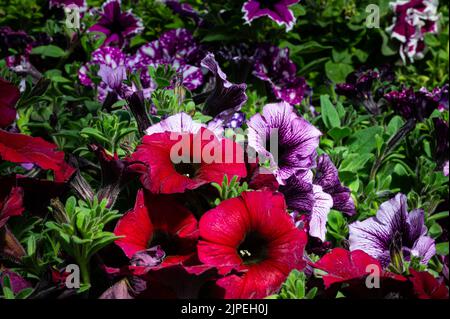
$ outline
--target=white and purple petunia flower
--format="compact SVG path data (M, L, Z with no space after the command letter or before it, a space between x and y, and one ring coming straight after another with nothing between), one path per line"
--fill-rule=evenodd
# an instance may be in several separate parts
M106 35L106 38L103 45L108 46L112 46L116 45L122 48L131 37L143 31L143 25L141 19L137 17L129 10L125 12L121 9L121 0L108 0L102 5L102 9L99 14L100 18L96 24L89 29L90 32L100 32Z
M315 173L313 183L321 186L324 192L331 195L333 200L333 209L345 213L350 216L356 214L355 206L354 202L352 198L350 189L342 185L339 179L338 171L328 155L323 154L318 157L317 161L317 165Z
M438 33L438 21L440 17L438 13L439 0L397 0L399 1L389 3L395 14L393 25L388 28L388 31L391 32L391 37L396 39L401 42L400 49L400 56L405 63L407 57L411 63L416 59L423 59L425 48L424 35L427 33Z
M271 84L274 95L279 99L293 105L296 105L301 103L305 96L310 94L311 89L307 84L304 78L296 76L297 68L294 62L289 59L289 48L281 49L275 46L263 45L255 52L255 64L253 74L258 78Z
M92 53L91 61L81 67L78 74L81 83L86 86L94 87L94 82L92 79L92 69L98 69L97 74L93 75L100 77L101 80L97 87L98 91L98 97L99 101L103 102L109 92L119 93L122 88L123 82L127 77L127 57L120 49L113 47L101 47Z
M405 195L399 193L395 197L388 201L381 204L376 216L367 219L363 221L358 221L349 225L350 236L349 237L350 251L362 250L373 257L378 259L384 267L387 267L391 261L392 256L401 252L405 260L410 260L412 255L421 259L421 263L426 264L436 253L435 243L433 239L427 235L427 228L424 222L424 211L419 208L408 213L407 208L407 200Z
M250 0L245 2L242 8L242 12L244 13L244 20L249 24L255 19L265 16L276 22L279 26L285 26L287 32L291 30L294 26L296 21L295 17L293 13L289 8L289 6L296 4L300 2L300 0Z
M248 121L249 133L249 145L255 149L262 162L268 161L271 170L279 183L283 185L287 179L300 170L306 170L311 168L314 164L316 156L316 149L319 144L319 139L321 132L306 120L295 112L293 107L285 102L268 104L263 109L262 114L256 114Z
M203 82L203 75L200 67L200 63L203 56L200 48L189 31L185 29L176 29L165 32L159 39L142 46L130 61L130 65L133 69L137 70L141 69L143 71L141 75L143 82L147 82L151 80L148 74L148 66L156 67L159 65L168 65L173 67L182 78L183 85L190 90L198 88Z

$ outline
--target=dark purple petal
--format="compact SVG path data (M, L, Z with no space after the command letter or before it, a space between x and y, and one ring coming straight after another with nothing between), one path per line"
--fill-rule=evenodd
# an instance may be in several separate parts
M290 5L298 3L301 0L288 0L270 1L254 0L250 0L243 4L242 10L244 14L244 19L248 24L255 19L266 16L273 20L279 25L286 25L286 31L290 31L295 24L295 17L292 12L289 8Z

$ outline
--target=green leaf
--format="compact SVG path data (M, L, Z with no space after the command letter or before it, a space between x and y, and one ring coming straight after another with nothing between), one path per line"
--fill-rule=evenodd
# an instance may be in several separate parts
M37 55L41 55L43 57L59 58L64 56L67 54L64 50L57 46L53 45L47 45L45 46L39 46L32 49L31 54Z
M353 67L351 65L343 63L335 63L331 61L328 61L325 65L325 69L327 77L332 81L335 83L340 83L345 82L347 76L353 71Z
M439 255L443 256L447 256L449 253L449 242L447 241L448 242L444 242L436 244L436 253Z
M351 152L362 154L366 153L370 153L376 146L375 134L381 135L383 131L383 128L379 126L371 126L361 130L357 131L350 137L349 142L349 148Z
M331 129L335 127L340 127L340 121L338 113L336 109L331 102L329 96L327 95L321 95L320 97L322 118L324 123L327 128Z
M339 169L343 171L347 171L356 172L364 168L365 164L371 159L375 156L374 155L370 153L358 154L353 153L346 156L344 160L342 162Z
M352 132L352 130L350 128L346 127L341 128L339 127L335 127L328 131L328 135L330 135L335 141L339 141L346 137L348 137Z

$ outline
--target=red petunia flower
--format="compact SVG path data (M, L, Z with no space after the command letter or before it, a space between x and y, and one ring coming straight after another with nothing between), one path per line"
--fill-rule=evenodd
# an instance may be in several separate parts
M64 152L60 151L56 151L57 146L38 137L34 137L22 134L6 132L0 129L0 158L6 161L23 164L31 163L36 165L45 170L53 170L55 175L55 181L58 182L67 181L76 170L64 161Z
M0 229L5 225L9 218L13 216L17 216L21 215L24 210L23 203L23 189L20 187L8 187L11 186L6 184L8 183L3 183L3 179L0 178Z
M202 128L196 133L177 133L169 132L152 134L143 138L143 142L132 156L133 160L139 161L147 164L150 169L150 174L146 174L141 177L141 181L145 187L152 192L165 194L178 193L194 189L211 182L222 183L224 175L228 176L230 181L233 176L246 177L243 150L239 144L227 139L219 139L209 130Z
M439 280L434 277L429 273L425 271L419 272L411 268L410 271L412 277L409 278L413 285L414 292L418 299L449 299L449 291L445 284L444 280Z
M220 290L220 296L226 298L263 298L277 291L291 270L304 268L303 254L307 239L306 233L296 228L292 220L287 213L284 198L280 193L274 193L270 191L254 191L252 192L244 192L240 197L223 201L218 207L209 211L201 218L199 226L201 240L198 245L199 260L205 264L217 267L220 273L224 275L233 270L244 273L237 275L233 274L222 278L216 282L217 290Z
M359 250L350 251L340 248L336 248L322 257L318 262L311 265L316 268L324 271L328 273L322 277L326 288L329 288L332 284L350 281L356 279L361 279L365 278L369 275L382 277L386 278L390 278L401 281L407 280L402 276L387 272L384 272L380 262L363 251Z
M156 196L150 194L146 194L144 190L140 190L137 195L135 207L124 215L119 221L114 231L116 236L125 236L115 242L124 252L128 258L138 257L143 261L144 257L138 255L144 253L149 250L148 249L159 245L166 255L160 266L164 267L180 263L190 258L195 252L195 247L198 237L197 221L192 213L184 207L175 202L172 197ZM136 266L145 266L140 264Z
M20 97L20 93L19 89L10 83L1 78L0 79L0 128L5 128L12 124L16 118L17 113L15 107L16 104Z

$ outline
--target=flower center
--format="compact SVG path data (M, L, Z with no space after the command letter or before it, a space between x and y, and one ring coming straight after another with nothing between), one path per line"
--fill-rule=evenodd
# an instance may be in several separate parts
M159 245L162 249L165 252L166 256L172 255L176 255L178 249L178 245L177 245L175 236L173 236L163 231L155 231L152 237L149 241L147 247L150 248Z
M196 174L198 170L200 167L200 163L179 163L174 165L176 172L189 178L193 178Z
M267 258L267 242L259 233L255 232L249 232L239 246L238 248L238 252L244 264L248 265L249 264L255 264L261 262Z
M258 1L260 4L261 8L265 8L272 9L276 3L281 2L278 0L258 0Z

